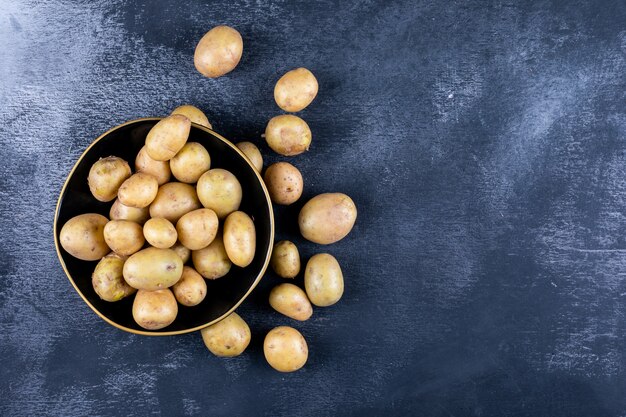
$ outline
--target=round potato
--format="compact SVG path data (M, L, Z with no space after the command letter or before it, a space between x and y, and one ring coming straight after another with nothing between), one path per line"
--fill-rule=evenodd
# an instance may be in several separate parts
M309 319L313 312L311 304L304 291L295 285L290 283L283 283L273 288L270 293L269 298L269 302L272 308L284 315L299 321L305 321Z
M299 252L295 244L287 240L283 240L275 244L273 250L270 262L272 268L276 274L283 278L295 278L299 273L301 266Z
M192 268L188 266L184 266L182 275L180 279L172 288L172 290L178 302L185 306L195 306L203 301L207 293L207 286L203 277Z
M108 246L117 254L126 256L131 255L141 249L145 242L142 230L142 226L135 222L124 220L111 220L104 226L104 239Z
M207 117L201 110L196 107L192 105L182 105L173 110L171 114L180 114L185 116L192 122L212 129L212 126Z
M287 326L280 326L273 329L266 335L263 346L265 358L271 367L280 372L293 372L303 367L308 358L308 346L302 334L295 329Z
M198 197L203 206L213 210L217 215L219 219L222 219L239 208L242 198L242 188L237 178L230 172L224 169L216 168L218 169L212 169L204 173L199 179L196 187Z
M142 290L153 291L170 287L176 283L180 279L183 269L183 264L181 259L175 252L170 249L162 249L150 247L138 252L129 257L124 265L123 274L125 281L134 288Z
M62 247L71 255L79 259L87 261L93 261L101 259L111 251L104 238L104 227L108 223L108 219L100 214L89 213L76 216L67 221L63 226L61 230L59 240Z
M116 198L119 187L123 182L131 176L131 170L129 164L124 160L118 157L110 156L99 160L92 165L88 175L88 185L93 196L98 200L104 202L109 202Z
M299 214L298 220L300 231L303 237L312 242L320 244L330 244L338 241L344 238L352 229L357 217L357 209L352 199L347 195L340 193L325 193L314 197L303 206Z
M157 179L151 175L139 172L133 175L125 181L120 187L118 191L118 198L121 203L127 206L138 208L143 208L149 206L155 198L159 188Z
M156 196L149 209L150 217L161 217L166 219L175 224L184 214L202 207L199 200L195 188L191 185L182 183L173 182L162 185L159 189Z
M92 275L92 281L93 287L96 293L102 300L110 302L118 301L136 292L136 290L128 285L123 278L123 268L126 258L114 253L110 253L99 261Z
M143 228L143 234L147 242L154 247L164 249L172 247L176 242L178 237L176 229L170 221L164 218L152 218L146 222Z
M159 186L168 182L171 177L171 173L170 166L168 161L157 161L151 158L148 154L144 145L139 152L135 160L135 167L136 171L151 175L156 178Z
M344 288L344 282L341 268L336 259L330 254L324 253L322 254L317 254L310 258L305 268L304 281L307 296L312 303L317 306L324 307L332 305L339 301L343 294Z
M297 112L302 110L308 106L314 99L318 92L318 82L314 75L307 68L298 68L288 72L281 77L275 85L274 94L275 101L280 108L288 112Z
M223 234L224 245L227 254L232 263L240 267L245 267L249 265L254 258L256 247L256 233L254 224L252 220L246 213L240 211L236 211L228 215L224 223Z
M173 246L170 248L175 252L176 252L183 262L183 264L187 262L190 258L191 254L191 251L179 242L178 242Z
M256 170L260 173L263 167L263 158L261 153L257 146L250 142L244 141L245 142L240 142L236 144L237 148L248 158Z
M149 330L157 330L169 326L175 319L178 312L178 307L175 297L169 289L163 289L161 290L153 291L139 290L136 295L133 304L132 311L133 317L137 324L142 327Z
M227 26L217 26L212 29L203 36L196 47L194 55L194 64L197 70L203 75L210 78L214 78L222 76L233 70L238 64L241 58L243 50L243 41L241 36L237 30Z
M220 278L224 276L230 271L232 264L226 252L223 241L222 236L218 233L213 242L203 249L192 251L191 257L194 267L203 277L211 280Z
M185 144L189 136L191 126L191 122L187 117L180 114L174 114L159 121L148 133L145 143L145 149L151 159L158 161L167 161L176 155Z
M303 178L299 170L291 164L286 162L279 162L271 165L267 168L264 177L264 181L266 185L272 201L277 204L284 205L289 205L297 201L303 193Z
M270 148L279 154L286 156L294 156L302 153L308 150L312 139L311 131L307 123L302 119L293 115L279 115L271 119L268 124L265 131L265 138L267 143Z
M237 313L233 312L227 317L216 323L201 330L201 335L206 347L216 356L225 357L232 357L237 356L244 352L251 340L251 331L247 324Z
M126 220L134 222L139 224L143 224L150 218L149 211L148 207L140 208L126 206L121 203L117 198L112 205L109 213L111 220Z
M210 167L211 159L209 153L201 144L194 142L188 142L183 147L169 162L172 173L177 180L186 183L193 183L197 182L201 175L208 171Z
M217 233L219 222L217 216L213 210L204 208L195 210L184 215L179 219L176 225L176 230L178 233L178 238L184 246L191 250L199 250L209 245L214 239Z

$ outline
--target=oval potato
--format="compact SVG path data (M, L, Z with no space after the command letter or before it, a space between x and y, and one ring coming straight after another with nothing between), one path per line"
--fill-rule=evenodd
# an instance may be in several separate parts
M147 242L154 247L162 249L166 249L172 247L176 242L178 237L176 229L170 221L164 218L152 218L146 222L143 228L143 234Z
M199 200L195 189L192 185L175 182L170 182L160 187L154 200L150 206L149 211L151 217L161 217L166 219L175 224L184 214L202 207Z
M118 198L121 203L127 206L138 208L143 208L149 206L155 198L159 188L157 179L151 175L139 172L134 174L121 185L118 191Z
M244 141L245 142L240 142L235 145L250 161L256 170L260 173L263 167L263 158L261 153L257 146L250 142Z
M243 50L243 41L241 36L237 30L227 26L216 26L206 33L197 44L194 55L194 64L197 70L203 75L210 78L214 78L222 76L232 71L238 64L241 58Z
M297 112L302 110L308 106L314 99L318 92L318 84L317 80L310 70L303 68L297 68L286 73L279 79L275 86L274 93L274 97L277 104L282 110L289 112Z
M126 256L131 255L141 249L145 242L142 229L142 226L135 222L124 220L111 220L104 226L104 239L108 246L117 254Z
M178 153L186 143L190 133L191 123L188 118L180 114L173 114L161 120L148 132L145 143L145 149L151 159L158 161L168 161Z
M280 115L274 117L269 121L265 131L265 138L267 143L270 148L279 154L286 156L294 156L302 153L308 150L312 140L312 136L311 131L307 123L302 119L293 115Z
M218 233L213 242L203 249L192 251L191 257L194 267L203 277L211 280L220 278L224 276L230 271L232 264L226 252L224 245L222 236Z
M96 293L102 300L110 302L118 301L136 292L136 290L128 285L123 278L123 266L127 258L114 253L110 253L99 261L92 275L92 284Z
M269 298L269 302L272 308L284 315L299 321L305 321L309 319L313 312L311 304L304 291L295 285L290 283L283 283L273 288L270 293Z
M279 162L273 164L268 167L264 175L264 181L266 185L272 201L277 204L284 205L289 205L297 201L303 193L303 179L299 170L291 164L286 162Z
M344 283L342 271L338 262L332 255L325 253L317 254L310 258L305 268L304 281L307 296L312 303L317 306L324 307L332 305L339 301L343 294L344 290Z
M175 245L170 248L171 249L180 257L183 263L187 263L191 256L191 251L179 242L178 241Z
M162 249L150 247L138 252L129 257L124 265L123 274L125 281L134 288L142 290L153 291L170 287L176 283L180 279L183 269L183 264L181 259L175 252L170 249Z
M168 161L157 161L151 158L148 154L144 145L139 152L135 160L135 167L136 171L151 175L156 178L159 186L168 182L171 177L170 165Z
M251 340L251 331L247 324L237 313L233 312L227 317L216 323L201 330L201 335L205 345L211 352L217 356L224 357L232 357L237 356L244 352Z
M176 225L176 230L178 233L178 238L184 246L191 250L199 250L209 245L215 238L217 234L219 222L217 216L213 210L204 208L192 211L182 216L178 221Z
M178 306L175 298L172 292L168 289L153 291L139 290L136 295L133 304L132 311L133 317L138 325L149 330L157 330L168 326L175 321L178 311Z
M325 193L314 197L303 206L299 214L298 221L300 231L303 237L312 242L320 244L330 244L338 241L344 238L352 229L357 217L357 209L352 199L347 195L340 193Z
M277 275L283 278L295 278L298 274L300 272L301 264L299 252L295 244L290 241L284 240L276 243L274 246L270 262L271 267Z
M177 301L184 306L195 306L201 303L204 299L207 293L207 286L203 277L192 268L188 266L184 266L182 275L180 279L172 288L174 294Z
M171 171L175 178L180 181L186 183L193 183L197 182L201 175L210 169L211 159L209 153L201 144L194 142L188 142L183 147L169 162Z
M192 122L212 129L212 126L207 117L201 110L196 107L192 105L182 105L173 110L171 114L180 114L185 116Z
M303 367L308 358L308 346L302 334L292 327L284 326L280 326L273 329L266 335L263 346L265 358L271 367L280 372L293 372Z
M254 223L250 217L245 213L240 211L236 211L228 215L224 223L223 234L224 246L227 254L232 263L240 267L245 267L249 265L254 258L256 247L256 233Z
M208 170L199 179L196 188L198 197L203 206L212 210L216 213L219 219L222 219L239 208L242 198L242 188L240 183L236 177L229 171L219 168Z
M109 216L112 220L125 220L132 221L139 224L144 224L150 217L149 211L148 207L140 208L126 206L119 201L119 199L116 199L110 209Z
M104 236L104 227L109 222L107 218L99 214L92 213L88 213L73 217L64 224L60 233L59 240L62 247L71 255L79 259L87 261L96 261L108 254L111 250L106 243Z
M129 164L121 158L113 156L103 158L94 163L90 169L88 176L88 185L93 196L98 200L104 202L108 202L116 198L119 187L125 180L131 176L131 170Z

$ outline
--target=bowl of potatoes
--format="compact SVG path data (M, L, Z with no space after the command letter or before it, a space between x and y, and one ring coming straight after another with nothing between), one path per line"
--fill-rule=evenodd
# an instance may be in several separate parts
M71 284L88 306L109 324L132 333L147 335L174 335L200 330L225 318L241 304L262 278L270 260L274 238L274 223L272 205L267 189L254 163L236 146L212 130L207 120L188 108L164 118L147 118L130 121L115 127L97 138L80 157L66 179L58 200L54 222L55 245L60 262Z

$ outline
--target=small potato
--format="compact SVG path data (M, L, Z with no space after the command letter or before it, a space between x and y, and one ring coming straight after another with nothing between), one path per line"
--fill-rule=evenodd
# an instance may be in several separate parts
M294 156L302 153L308 150L312 139L311 131L307 123L302 119L293 115L280 115L271 119L268 124L265 131L265 139L270 148L279 154L286 156Z
M246 213L240 211L236 211L228 215L224 223L223 237L225 249L228 256L232 263L240 267L245 267L249 265L254 258L256 247L256 233L254 224L252 220Z
M178 153L186 143L190 133L191 123L187 117L179 114L174 114L163 119L156 124L148 133L145 143L145 149L151 159L158 161L168 161Z
M242 198L242 188L237 178L230 172L224 169L217 168L209 170L200 177L196 186L198 198L204 207L211 209L216 213L219 219L222 219L239 208Z
M137 172L142 172L154 176L157 180L159 186L168 182L171 177L170 165L168 161L157 161L151 158L148 154L144 145L139 152L135 160L135 168Z
M172 173L177 180L186 183L193 183L197 182L201 175L210 169L211 159L209 153L201 144L194 142L188 142L183 147L169 162Z
M276 274L283 278L295 278L299 273L301 266L299 252L295 244L287 240L283 240L275 244L273 250L270 262L272 268Z
M178 233L178 238L184 246L191 250L199 250L209 245L214 240L217 233L219 222L217 216L213 210L204 208L192 211L182 216L178 221L176 225L176 230Z
M297 201L303 193L303 178L299 170L294 166L286 162L279 162L271 165L267 168L264 177L264 181L266 185L272 201L277 204L284 205L289 205Z
M318 92L318 82L314 75L307 68L298 68L288 72L281 77L275 85L274 94L275 101L280 108L288 112L297 112L302 110L308 106L314 99Z
M241 36L237 30L227 26L216 26L204 35L199 42L196 47L194 55L194 64L197 70L203 75L210 78L214 78L222 76L233 70L238 64L241 58L243 50L243 41Z
M111 220L125 220L132 221L139 224L143 224L150 218L149 211L148 207L140 208L126 206L121 203L117 198L112 205L109 213Z
M180 279L172 288L172 290L178 302L185 306L195 306L201 303L204 299L207 293L207 286L203 277L192 268L188 266L184 266L182 275Z
M330 244L338 241L344 238L352 229L357 217L357 209L352 199L347 195L340 193L325 193L314 197L303 206L299 214L298 220L300 231L303 237L312 242L320 244Z
M151 175L139 172L133 175L125 181L120 187L118 191L118 198L123 205L138 208L143 208L149 206L155 198L159 188L157 179Z
M59 240L62 247L71 255L79 259L86 261L95 261L100 259L111 251L104 238L104 227L108 223L108 219L100 214L89 213L76 216L67 221L61 229Z
M170 221L164 218L152 218L146 222L143 228L143 234L147 242L154 247L164 249L172 247L176 242L178 237L176 229Z
M131 176L131 170L129 164L124 160L118 157L110 156L99 160L92 165L88 175L88 184L91 192L96 199L103 202L108 202L116 198L119 187L122 183Z
M240 142L236 144L237 148L248 158L256 170L260 173L263 167L263 158L261 153L257 146L250 142L244 141L245 142Z
M175 252L170 249L162 249L150 247L138 252L129 257L124 265L123 274L125 281L134 288L142 290L153 291L170 287L176 283L180 279L183 269L183 264L181 259Z
M114 253L110 253L99 261L92 275L92 281L93 287L96 293L102 300L110 302L118 301L136 292L136 290L128 285L123 278L123 266L127 258Z
M180 114L185 116L192 122L212 129L212 126L207 117L201 110L196 107L192 105L182 105L173 110L171 114Z
M237 313L233 312L227 317L216 323L201 330L201 335L205 345L214 355L221 357L232 357L237 356L244 352L251 340L251 331L247 324Z
M191 257L195 269L205 278L213 280L223 277L230 271L232 264L226 252L222 237L218 232L218 234L210 245L202 249L192 251Z
M333 256L326 253L313 255L308 262L305 269L304 282L306 293L310 301L315 305L320 307L324 307L332 305L339 301L343 294L344 288L344 282L342 272L339 264Z
M177 253L180 258L182 259L184 265L190 258L191 254L191 251L179 242L178 242L173 246L171 248L172 250Z
M149 330L157 330L166 327L175 321L178 311L178 306L175 298L171 290L166 289L154 291L139 290L136 295L133 303L132 312L134 320L142 327Z
M263 346L265 358L271 367L280 372L293 372L303 367L308 358L308 346L302 334L295 329L287 326L280 326L273 329L266 335Z
M140 250L143 246L145 241L142 230L142 226L135 222L124 220L110 220L104 228L104 239L108 246L116 253L120 255L128 256Z
M270 306L280 313L299 321L305 321L309 319L313 312L311 304L304 291L295 285L290 283L283 283L273 288L270 293L269 300Z
M157 194L149 209L151 217L160 217L165 218L174 224L185 214L198 208L202 207L199 200L195 188L191 185L182 183L173 182L162 185L159 189Z

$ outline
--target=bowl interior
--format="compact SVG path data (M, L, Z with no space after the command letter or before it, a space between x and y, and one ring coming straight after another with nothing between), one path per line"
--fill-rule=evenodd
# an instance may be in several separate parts
M100 158L113 155L123 158L133 167L136 155L144 144L147 133L160 119L152 118L133 121L116 127L99 138L86 150L70 174L60 196L55 219L55 242L59 256L68 277L82 297L92 309L112 325L134 333L157 335L177 334L197 330L222 318L236 308L258 283L266 269L271 251L274 229L271 203L260 177L244 156L227 140L207 129L193 125L188 140L202 144L211 156L211 168L223 168L232 172L240 181L243 191L243 197L240 209L252 217L256 226L257 248L253 262L247 268L240 268L234 265L226 276L216 280L207 280L207 295L202 303L194 307L179 306L178 316L173 324L161 330L149 331L138 326L133 319L131 310L134 296L115 302L107 302L100 299L92 287L91 276L97 262L82 261L70 255L60 246L59 239L60 230L67 220L77 215L85 213L99 213L108 217L112 202L106 203L99 202L91 194L86 180L92 164Z

